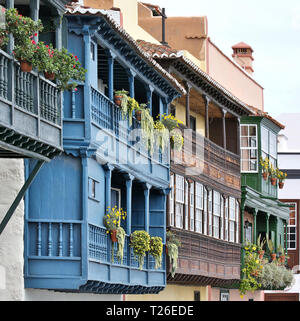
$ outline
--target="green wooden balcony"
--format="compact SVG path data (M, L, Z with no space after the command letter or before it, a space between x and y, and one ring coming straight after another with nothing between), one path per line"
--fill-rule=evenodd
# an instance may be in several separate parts
M51 159L62 151L62 127L61 104L61 94L55 83L47 80L42 75L35 72L26 73L21 71L19 64L15 59L0 49L0 158L24 158L31 157L46 161Z

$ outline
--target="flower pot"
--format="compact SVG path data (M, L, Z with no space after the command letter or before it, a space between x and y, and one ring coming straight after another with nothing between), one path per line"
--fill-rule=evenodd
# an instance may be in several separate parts
M141 121L141 112L142 111L138 110L136 111L135 112L135 116L138 121Z
M117 237L117 230L111 230L110 233L111 231L110 235L111 237L111 241L115 243L116 242L118 242Z
M285 263L285 257L286 256L282 255L280 256L279 257L279 262L281 263Z
M271 183L274 187L276 185L277 181L277 179L275 178L271 178Z
M284 182L279 182L278 185L279 185L279 189L283 189L284 185Z
M55 73L52 73L44 72L44 75L46 79L50 80L54 80L55 78Z
M271 255L272 261L275 261L276 259L276 253L272 253Z
M263 175L262 175L264 180L266 181L268 178L268 173L264 172Z
M114 97L114 101L117 106L121 106L121 104L123 96L121 95L115 95Z
M261 260L262 260L264 256L265 251L264 250L259 250L261 251L258 251L260 261Z
M24 61L20 61L20 67L22 72L31 72L32 70L32 64L28 62L23 60Z

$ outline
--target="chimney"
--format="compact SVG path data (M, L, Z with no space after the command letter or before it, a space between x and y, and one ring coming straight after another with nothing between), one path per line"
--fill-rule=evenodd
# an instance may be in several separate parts
M251 75L252 75L254 71L252 67L252 63L254 59L252 55L253 51L254 50L250 46L243 42L241 42L231 47L233 50L233 54L232 56L235 62L237 63L246 71Z
M162 14L161 12L162 20L162 39L161 44L164 45L168 46L168 43L166 41L166 21L167 17L165 13L165 8L162 8Z

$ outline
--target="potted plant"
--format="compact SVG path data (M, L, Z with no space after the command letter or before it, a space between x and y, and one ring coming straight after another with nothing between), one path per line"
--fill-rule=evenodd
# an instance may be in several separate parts
M131 232L130 241L130 245L133 249L133 253L139 264L139 269L142 270L144 263L144 258L146 254L150 249L150 235L145 231L141 230L137 230L132 233Z
M156 120L154 124L155 134L155 141L156 141L158 146L163 153L165 149L165 147L169 141L169 131L168 131L160 120Z
M64 47L60 50L55 49L53 55L54 63L56 64L57 68L56 78L58 82L58 87L62 90L74 90L77 86L77 82L83 82L85 79L85 73L88 71L82 67L77 56L70 53Z
M161 115L158 115L159 118L161 118L161 121L164 125L170 132L174 129L180 126L179 125L179 124L183 124L183 122L179 120L174 116L170 114L168 115L166 115L165 113Z
M287 173L285 173L281 171L278 168L277 170L277 177L279 181L279 183L278 184L280 189L283 189L284 185L284 182L287 177Z
M143 103L139 105L136 105L135 108L135 116L138 121L141 122L141 117L143 110L147 108L147 104Z
M279 257L279 263L283 264L285 263L285 259L286 259L284 250L282 245L280 243L277 248L277 250Z
M260 158L260 164L262 168L263 174L263 179L266 181L268 179L269 175L269 169L270 163L268 158L267 156L264 160L261 156Z
M166 253L169 257L169 261L171 268L171 273L172 279L174 276L177 268L178 260L178 249L181 245L181 243L177 236L172 232L171 231L167 231L166 249Z
M263 249L264 246L266 242L266 239L265 238L261 239L262 235L263 234L259 234L257 241L257 245L258 251L259 259L262 260L265 252Z
M15 45L13 53L15 57L20 63L20 67L22 72L28 72L32 71L33 67L34 58L35 52L35 42L33 42L29 39L25 40L22 45Z
M116 233L118 249L117 250L117 257L121 264L123 260L124 250L124 248L126 233L124 229L120 226L117 229L117 235Z
M114 92L114 101L116 105L120 107L125 108L127 107L128 96L129 92L123 89L122 90L118 90Z
M275 261L276 260L276 256L277 256L275 252L274 251L274 247L273 243L271 239L270 240L267 234L266 238L267 240L267 244L269 251L272 261Z
M143 108L144 104L141 104L141 121L142 137L146 147L149 153L152 155L154 150L154 139L155 141L154 134L154 121L150 113L148 108Z
M177 151L181 151L184 141L183 137L180 130L179 129L177 130L173 130L171 134L170 133L171 148Z
M274 187L276 185L277 181L276 171L272 164L270 164L269 173L271 181L271 183Z
M151 237L150 242L150 249L149 253L154 257L155 261L155 269L157 269L161 267L162 263L162 257L163 247L162 238L160 237Z
M38 42L37 47L36 45L35 60L35 64L39 72L43 72L46 79L53 80L54 80L59 70L59 64L58 60L56 56L57 50L53 48L52 44L48 45L47 45L43 42Z
M122 208L119 208L116 206L112 208L108 207L107 210L107 214L104 216L103 221L104 225L107 229L107 233L110 233L112 242L117 242L117 228L121 226L121 219L125 220L127 215L125 211L124 212Z

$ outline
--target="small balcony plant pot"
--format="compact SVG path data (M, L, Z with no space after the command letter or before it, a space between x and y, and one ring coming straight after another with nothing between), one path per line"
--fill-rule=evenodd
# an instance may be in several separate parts
M141 121L141 115L142 111L140 110L136 110L135 112L135 116L138 121Z
M278 185L279 185L279 189L283 189L284 185L284 182L279 182Z
M260 261L261 260L262 260L264 256L265 251L264 250L259 250L261 251L258 251Z
M279 262L281 263L285 263L285 256L284 255L280 255L279 258Z
M118 242L117 235L117 230L112 230L110 231L111 241L114 243Z
M275 178L271 178L271 183L274 187L276 185L277 181L277 179Z
M269 173L265 172L263 174L263 179L266 181L268 178L268 174Z
M276 253L272 253L271 256L272 261L275 261L276 259L276 255L277 257Z
M20 60L20 68L22 72L31 72L32 70L32 64L30 62L22 60L21 62Z
M121 95L115 95L114 97L114 101L117 106L121 106L121 104L123 96Z
M55 78L55 73L44 72L44 75L46 79L53 81Z

